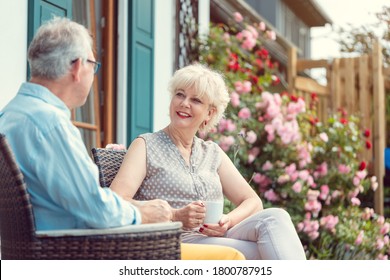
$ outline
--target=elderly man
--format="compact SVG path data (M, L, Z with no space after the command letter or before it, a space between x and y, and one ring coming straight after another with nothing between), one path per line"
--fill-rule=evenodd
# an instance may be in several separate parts
M70 119L70 110L83 105L90 91L95 74L98 70L100 63L95 60L92 49L93 45L91 36L84 26L65 18L54 18L40 27L30 45L28 51L28 58L32 79L28 82L23 83L14 99L0 112L0 131L6 135L12 147L29 188L35 216L37 230L77 228L100 228L115 227L134 224L169 221L171 217L170 207L165 201L155 200L136 207L123 199L109 189L99 188L98 171L86 150L79 132Z

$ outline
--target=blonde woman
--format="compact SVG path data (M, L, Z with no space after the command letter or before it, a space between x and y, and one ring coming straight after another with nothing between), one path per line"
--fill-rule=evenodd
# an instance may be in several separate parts
M130 146L123 163L111 186L113 190L126 199L132 201L137 200L144 201L159 199L167 201L172 208L172 219L183 223L185 231L181 240L186 243L210 244L230 246L242 252L246 259L305 259L305 254L290 217L286 211L277 208L263 209L262 201L242 176L229 158L216 143L202 140L195 135L199 132L206 132L217 125L223 114L229 101L229 95L223 78L219 73L199 64L194 64L176 71L169 83L171 98L169 113L171 122L163 129L154 133L141 134ZM222 203L224 195L237 207L229 213L222 216L219 222L214 224L204 223L206 210L205 201L218 200Z

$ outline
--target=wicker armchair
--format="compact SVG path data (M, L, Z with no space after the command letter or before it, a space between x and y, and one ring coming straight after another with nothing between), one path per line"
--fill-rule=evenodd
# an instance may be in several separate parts
M118 171L123 161L124 157L126 153L126 150L116 150L105 148L92 148L92 153L95 164L98 166L99 172L99 178L101 187L110 187L110 186Z
M24 178L17 164L11 148L4 135L0 133L0 215L1 259L180 259L180 245L181 223L166 223L130 226L106 229L77 229L46 231L36 231L33 210Z

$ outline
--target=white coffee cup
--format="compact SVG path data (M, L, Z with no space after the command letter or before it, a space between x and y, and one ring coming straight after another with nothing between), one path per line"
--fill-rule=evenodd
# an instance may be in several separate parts
M215 224L219 222L222 216L223 212L223 201L221 200L219 201L205 201L206 213L205 219L204 222L205 224L209 223L211 224Z

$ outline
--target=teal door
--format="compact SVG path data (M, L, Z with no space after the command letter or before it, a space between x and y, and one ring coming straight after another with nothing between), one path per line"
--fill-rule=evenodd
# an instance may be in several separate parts
M28 3L28 45L29 45L37 29L41 26L44 21L51 19L54 15L64 17L72 18L72 0L29 0ZM29 77L29 72L26 76Z
M131 1L129 15L129 29L131 33L129 37L129 63L128 91L127 136L128 144L141 133L152 132L153 126L153 97L154 87L153 83L154 39L154 0L135 0Z

